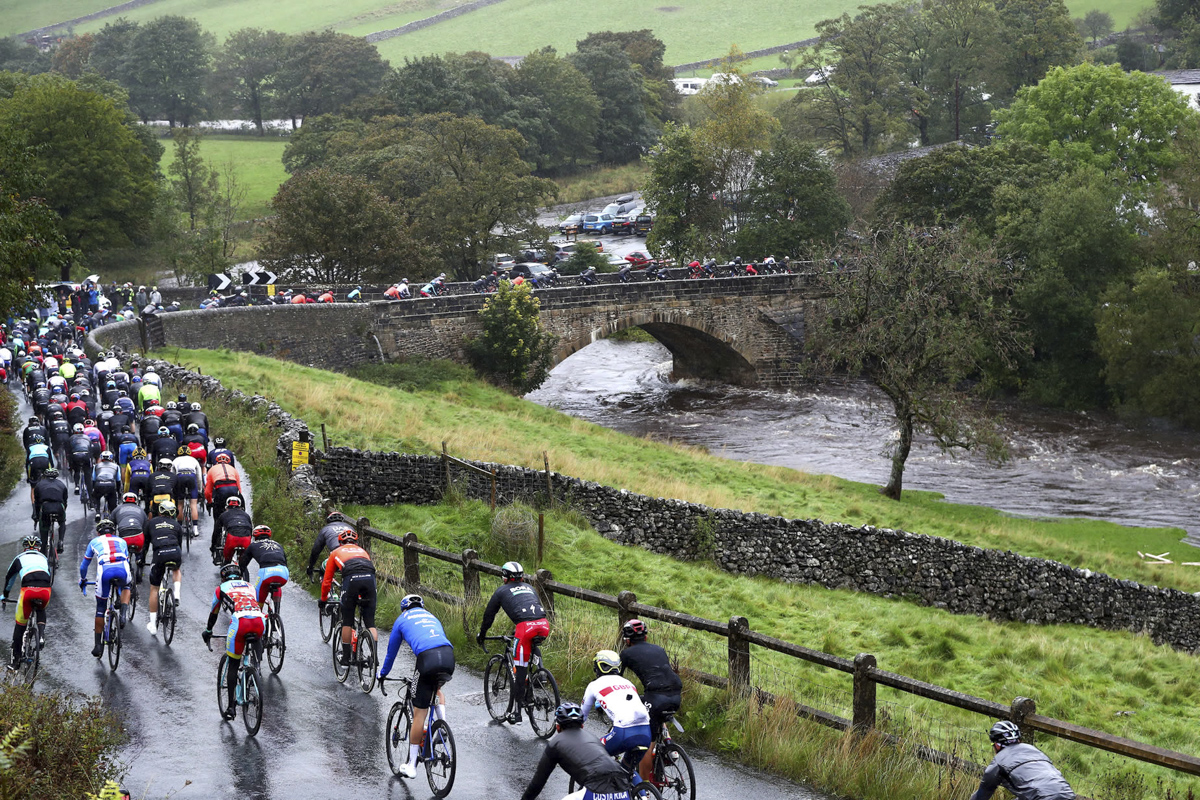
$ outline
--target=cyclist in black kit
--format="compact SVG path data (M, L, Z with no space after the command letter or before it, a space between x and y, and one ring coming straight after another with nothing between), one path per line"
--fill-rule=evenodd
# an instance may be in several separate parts
M993 725L988 734L996 754L993 761L985 770L979 789L972 795L971 800L989 800L997 788L1003 786L1018 800L1073 800L1076 796L1062 775L1045 754L1033 745L1022 743L1020 730L1014 722L1002 720Z
M501 607L515 625L513 655L515 674L511 690L508 721L514 725L522 722L521 705L518 701L527 689L528 666L535 646L550 635L550 627L543 607L535 589L524 581L523 568L518 562L510 561L502 565L503 584L495 591L486 608L476 642L482 647L484 639Z
M648 625L641 620L633 619L622 625L622 636L626 645L619 655L623 673L628 668L643 684L642 699L650 710L650 725L652 741L657 739L666 714L676 712L680 709L682 684L679 676L675 671L665 650L660 646L647 642ZM639 773L644 780L649 780L653 767L654 747L652 744L639 765Z
M539 795L556 766L560 766L576 783L584 788L579 794L583 800L628 800L630 776L607 752L604 746L594 734L583 729L584 718L580 707L572 702L560 704L555 713L557 733L550 740L543 752L531 781L522 795L521 800L532 800Z
M307 577L311 580L314 576L314 568L323 551L327 549L331 554L339 545L339 537L343 531L354 530L354 527L340 520L338 512L330 511L326 518L326 524L318 533L311 550L306 570Z

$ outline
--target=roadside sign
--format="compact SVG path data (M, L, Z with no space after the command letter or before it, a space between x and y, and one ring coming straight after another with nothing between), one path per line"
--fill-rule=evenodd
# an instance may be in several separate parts
M209 274L207 278L207 284L210 290L214 290L222 292L231 285L231 279L229 275L224 273L217 273L215 274Z
M299 467L310 463L310 442L293 441L292 446L292 450L291 467L293 471Z
M266 270L251 271L243 272L242 277L243 283L251 286L260 285L265 285L270 286L274 285L277 279L277 274Z

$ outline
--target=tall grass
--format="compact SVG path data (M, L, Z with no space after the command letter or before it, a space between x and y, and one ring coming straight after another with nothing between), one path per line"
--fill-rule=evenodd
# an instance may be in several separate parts
M18 417L19 409L15 396L8 391L0 389L0 498L6 498L24 474L24 450L18 436L23 421Z
M649 174L649 168L641 161L628 164L613 166L598 166L573 175L554 179L560 190L557 199L558 204L582 204L594 198L605 197L639 191Z

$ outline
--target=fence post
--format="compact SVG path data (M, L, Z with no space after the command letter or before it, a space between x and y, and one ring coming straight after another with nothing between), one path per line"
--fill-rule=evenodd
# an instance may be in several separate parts
M749 623L746 617L734 616L730 618L728 629L728 653L729 687L731 691L739 695L748 693L750 686L750 662L749 643L743 636L749 631Z
M328 452L329 448L328 440L326 432L326 427L325 423L321 423L321 428L323 447L324 452Z
M494 466L491 470L491 510L495 512L496 502L497 485L496 476L496 469Z
M476 550L468 548L462 551L463 565L463 576L464 598L468 606L474 603L480 598L480 583L479 574L473 565L478 559L478 554Z
M617 599L618 605L619 625L622 626L627 622L637 616L632 610L632 606L637 600L637 596L633 591L623 590L618 593Z
M860 653L854 658L853 689L853 729L859 736L874 728L876 723L876 685L869 673L877 664L876 657L870 654Z
M550 506L553 507L553 492L547 451L543 451L547 490L547 501Z
M419 554L410 546L419 542L416 534L408 531L403 540L404 568L404 583L405 589L411 592L417 591L420 585Z
M358 542L361 547L369 553L371 551L369 539L367 535L366 530L370 525L369 519L365 517L361 517L356 520L355 527L358 537Z
M450 463L448 457L447 442L443 440L442 443L442 458L444 466L445 476L445 490L444 494L448 496L450 494L451 486L451 482Z
M544 514L539 512L538 519L537 548L537 565L539 568L543 560L544 542Z
M555 614L554 601L553 595L546 587L546 582L553 579L552 573L548 570L542 569L538 569L535 574L536 580L536 589L538 589L542 599L543 605L549 618L553 618Z
M1036 713L1036 701L1030 698L1022 697L1016 697L1011 704L1010 719L1020 728L1022 741L1029 744L1034 744L1035 731L1025 724L1025 718L1029 715Z

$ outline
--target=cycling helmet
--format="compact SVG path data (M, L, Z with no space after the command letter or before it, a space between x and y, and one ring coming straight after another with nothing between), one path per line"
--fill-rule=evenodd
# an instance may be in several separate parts
M179 403L187 403L187 395L183 393L180 393L177 398Z
M198 433L199 429L198 424L193 423L188 425L186 429L188 433Z
M224 437L217 436L219 437L214 437L213 442L215 448L220 449L225 447L226 442Z
M72 429L73 433L83 433L84 427L82 423L76 423Z
M619 672L621 667L620 658L617 653L610 650L602 650L596 653L593 662L595 675L599 677L606 674L613 674Z
M348 528L341 531L338 536L338 540L339 544L356 543L358 542L358 533L354 529Z
M423 608L423 599L420 595L414 594L410 594L403 597L400 603L400 609L402 613L412 608Z
M221 453L217 455L215 459L215 463L220 464L230 464L231 460L228 454Z
M165 500L160 502L158 506L159 514L162 516L174 516L177 512L177 508L175 504L172 500Z
M160 470L170 471L173 466L172 460L165 458L159 459L158 465Z
M130 492L125 492L122 497L122 503L138 503L138 497L136 493Z
M103 462L112 461L113 459L113 455L111 451L105 450L99 455L99 460Z
M270 527L266 525L258 525L253 528L252 535L254 539L263 538L271 538L272 534L272 531Z
M177 455L182 456L186 456L190 455L190 451L187 446L180 446L177 450Z
M164 427L160 429L158 434L159 438L165 438L170 436L171 434L168 428Z
M35 534L27 534L21 538L21 545L24 550L36 550L40 549L40 538Z
M28 424L32 426L39 425L40 421L39 417L35 416L30 416Z
M1020 730L1016 724L1010 721L1003 720L994 724L989 731L989 738L993 743L1005 746L1020 742L1021 736Z
M519 562L509 561L502 565L502 574L504 582L520 581L523 577L523 567Z
M341 514L336 510L330 510L326 516L326 523L332 522L340 518Z
M231 562L222 566L220 572L220 578L222 582L233 580L240 580L242 576L241 568L235 563Z
M170 410L176 410L177 404L173 401L168 401L165 406L165 409Z
M59 472L57 468L53 467L49 467L42 472L43 476L49 478L56 478L59 476Z
M227 499L226 504L226 508L242 507L242 500L239 496L234 496Z
M201 411L201 405L197 402L193 402L190 406L190 410L194 412Z
M114 521L110 519L105 518L96 523L96 531L98 535L114 535L117 529Z
M134 452L132 458L145 459L147 456L147 454L143 447L138 447Z
M60 408L56 408L53 411L52 416L55 420L64 418L64 411Z
M625 639L630 640L646 638L648 627L646 623L637 619L631 619L622 626L622 634Z
M560 728L573 727L582 727L584 719L580 706L571 702L565 702L558 706L555 712L555 721Z

